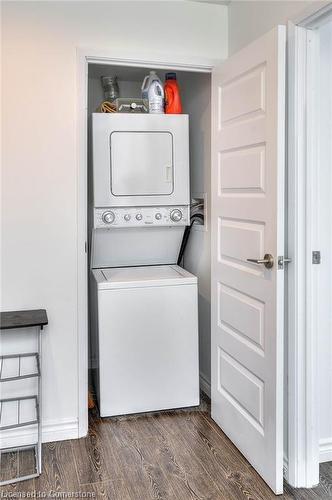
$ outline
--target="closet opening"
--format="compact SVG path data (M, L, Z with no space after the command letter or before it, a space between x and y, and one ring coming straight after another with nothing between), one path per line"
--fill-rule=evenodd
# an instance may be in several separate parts
M186 71L176 68L168 67L164 69L155 69L158 75L163 81L166 73L171 71L175 72L180 89L183 108L183 114L188 115L189 123L189 158L190 180L190 198L191 214L195 216L191 226L191 230L184 249L180 246L186 242L180 239L174 264L178 264L187 271L197 277L198 287L199 371L200 389L210 396L210 332L211 328L210 311L210 179L211 167L211 76L210 72ZM91 333L95 327L91 309L95 307L91 276L91 263L93 218L91 209L93 201L92 148L92 114L100 111L100 105L105 99L101 77L117 77L120 99L136 100L141 98L141 88L144 77L155 68L89 63L88 68L87 109L87 128L88 146L87 177L88 194L87 233L86 237L88 244L87 274L89 278L89 297L88 301L89 321L89 363L90 385L94 378L90 376L98 371L98 361L96 351L96 346L92 340Z

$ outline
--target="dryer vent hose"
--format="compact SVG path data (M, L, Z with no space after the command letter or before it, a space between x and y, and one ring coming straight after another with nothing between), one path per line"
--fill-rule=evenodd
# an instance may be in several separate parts
M190 221L190 225L186 227L184 232L182 241L178 257L177 264L178 265L180 265L188 242L191 230L193 224L197 223L201 225L204 223L204 216L199 213L195 213L197 214L191 216Z

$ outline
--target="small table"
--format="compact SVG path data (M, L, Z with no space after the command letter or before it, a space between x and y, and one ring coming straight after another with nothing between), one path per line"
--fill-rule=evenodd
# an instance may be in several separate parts
M37 443L24 446L18 446L2 449L0 449L0 454L13 452L30 449L34 449L35 455L35 472L31 474L1 481L0 486L18 482L36 477L41 474L41 446L42 442L41 427L41 334L43 327L48 324L48 320L46 310L42 309L32 310L0 312L0 328L1 334L10 334L10 331L25 328L35 328L36 330L38 347L37 352L15 353L0 356L0 383L6 383L12 381L17 381L35 377L38 379L38 389L37 394L23 395L20 397L0 399L0 431L33 425L38 425L38 438ZM9 421L5 421L7 412L14 408L15 412L15 417L10 417ZM26 418L24 415L30 406L33 417Z

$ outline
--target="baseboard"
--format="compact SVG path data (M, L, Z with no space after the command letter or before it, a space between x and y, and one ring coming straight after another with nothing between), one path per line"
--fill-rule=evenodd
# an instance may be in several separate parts
M49 442L66 440L71 439L76 439L79 437L78 420L62 419L63 420L46 422L42 428L42 442ZM24 446L36 442L37 438L37 433L35 427L34 429L26 427L12 430L2 431L1 436L1 448L5 448L17 446Z
M320 440L319 445L319 459L320 463L323 462L327 462L332 461L332 438L325 438Z
M287 480L288 478L288 455L287 457L284 453L283 460L283 474L285 479Z
M200 389L211 398L211 384L207 377L201 372L200 375Z

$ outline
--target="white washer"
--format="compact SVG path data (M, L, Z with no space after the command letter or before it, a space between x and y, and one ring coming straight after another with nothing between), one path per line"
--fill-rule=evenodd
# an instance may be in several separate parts
M92 308L92 358L95 358L95 382L101 417L199 405L198 334L197 278L176 265L138 267L97 269L92 271L93 279L92 300L96 302Z

